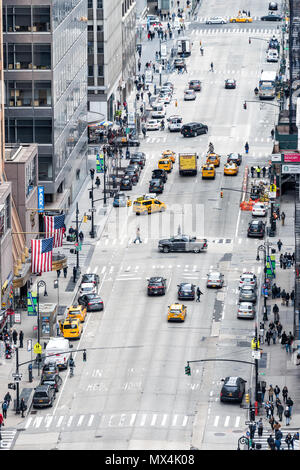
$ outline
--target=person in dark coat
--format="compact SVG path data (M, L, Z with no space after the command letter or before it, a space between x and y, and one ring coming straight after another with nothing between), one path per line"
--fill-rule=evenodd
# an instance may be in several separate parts
M267 440L268 445L270 449L271 450L275 450L275 442L273 437L271 433L269 437Z
M16 330L14 329L12 334L14 345L18 344L17 343L18 334Z
M200 302L200 296L203 295L203 294L199 287L198 286L196 291L197 297L196 302Z
M76 283L77 269L75 265L73 268L73 282Z
M24 398L22 398L20 404L21 417L24 418L24 412L26 411L27 407L25 403Z
M64 279L65 278L67 277L67 272L68 268L67 266L63 268Z
M5 400L2 404L2 408L3 418L6 419L7 417L8 404Z
M8 404L8 408L12 399L11 395L10 395L9 391L5 394L4 398L4 402L5 400Z
M284 408L281 402L279 401L278 405L277 406L277 411L279 419L279 421L282 421L282 419Z
M290 294L288 293L286 293L286 299L285 297L286 305L287 306L289 306L289 302Z
M23 344L24 334L22 330L21 330L19 334L19 347L22 348L23 348Z
M282 390L282 394L284 403L286 403L288 395L288 390L287 386L284 386Z
M284 330L281 336L281 344L284 346L286 343L288 339L287 335L286 334Z
M284 288L281 292L282 305L285 305L286 293L286 292Z
M277 243L279 253L281 251L282 243L280 239L279 239Z

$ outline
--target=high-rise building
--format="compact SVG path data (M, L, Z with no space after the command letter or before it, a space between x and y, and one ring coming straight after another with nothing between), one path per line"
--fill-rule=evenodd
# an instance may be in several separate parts
M120 87L122 90L122 98L124 101L133 89L136 72L136 61L135 57L136 51L136 0L122 0L122 80Z
M69 206L78 193L87 173L87 0L44 0L40 2L36 0L3 0L3 23L5 100L5 125L6 143L38 143L38 180L45 190L45 201L48 208L64 208Z
M89 121L105 119L113 120L116 107L117 101L122 99L122 73L123 59L122 36L122 0L88 0L88 97L90 116Z

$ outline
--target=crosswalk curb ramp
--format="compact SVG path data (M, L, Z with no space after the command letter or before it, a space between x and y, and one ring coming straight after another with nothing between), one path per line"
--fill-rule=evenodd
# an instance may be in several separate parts
M2 450L6 450L10 449L11 446L15 437L17 430L15 429L3 429L3 426L1 429L1 433L0 448Z

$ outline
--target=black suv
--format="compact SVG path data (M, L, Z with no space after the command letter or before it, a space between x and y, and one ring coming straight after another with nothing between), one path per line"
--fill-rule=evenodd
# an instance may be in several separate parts
M196 137L198 135L202 134L206 134L208 131L208 126L201 123L191 122L193 123L190 123L183 125L181 129L181 133L184 137L188 137L188 136L192 137Z
M59 387L60 387L62 383L62 379L61 378L58 374L54 373L55 374L50 374L47 376L42 377L41 384L42 385L49 385L57 392L59 391Z
M265 234L265 225L262 221L256 220L251 221L249 224L247 235L248 237L259 238L263 238Z
M224 382L220 394L220 400L221 402L230 401L236 401L240 403L242 402L244 393L245 393L245 385L246 381L240 377L225 377L227 378L221 380Z
M163 169L156 169L152 171L152 179L160 178L163 182L163 183L167 183L166 182L168 178L167 172Z
M147 290L148 296L159 295L165 295L166 291L166 279L162 277L152 277L148 279L148 285Z
M120 182L120 190L131 190L133 185L131 177L128 175L124 177L123 177Z
M55 397L55 392L54 388L50 385L39 385L35 390L33 398L33 407L36 408L48 407L48 406L52 408Z
M157 178L159 179L152 179L149 183L149 193L162 193L164 189L164 184L162 180L163 179Z
M195 286L194 284L186 283L182 283L178 285L178 299L181 300L188 300L186 299L194 300L195 298Z

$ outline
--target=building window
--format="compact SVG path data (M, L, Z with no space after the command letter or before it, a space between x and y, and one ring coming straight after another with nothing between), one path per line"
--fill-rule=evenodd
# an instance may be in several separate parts
M97 8L99 9L103 9L103 0L97 0Z
M89 77L93 77L94 75L94 66L90 65L88 67L88 75Z
M42 155L44 156L39 156L39 180L42 181L51 181L53 178L53 173L52 156L50 155L46 155L48 156Z
M103 30L103 25L97 25L97 30L98 32L102 32Z
M8 95L6 103L8 103L9 107L23 107L32 106L32 81L8 81Z
M88 41L88 54L93 54L94 52L94 42L92 41Z
M99 43L98 41L97 46L97 51L98 55L100 53L104 53L104 48L103 43Z
M93 0L88 0L88 8L93 8Z
M34 6L33 9L33 29L32 27L33 32L45 32L50 31L50 7L48 6Z
M51 144L52 142L52 120L50 119L36 119L35 122L35 142L37 143L44 144L46 143Z
M93 25L88 25L87 28L88 32L93 32Z
M42 70L47 70L51 69L51 48L50 44L33 44L33 60L34 68Z
M16 122L16 136L17 142L24 143L30 143L34 142L33 131L33 119L17 119Z
M35 107L40 106L38 107L45 106L51 106L52 102L51 91L51 82L49 81L34 81L34 102L33 104Z
M13 7L14 9L14 18L13 16L14 26L13 31L18 32L26 32L31 31L31 8L30 6L28 7Z
M104 75L104 69L103 65L98 65L98 76L103 77Z
M27 69L32 68L32 48L31 44L8 44L8 69Z

